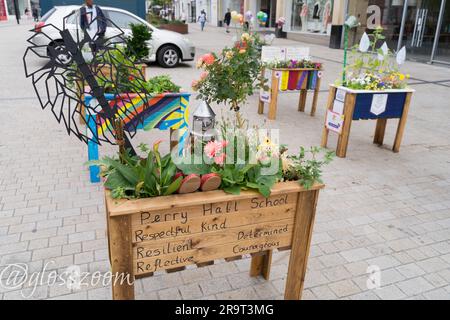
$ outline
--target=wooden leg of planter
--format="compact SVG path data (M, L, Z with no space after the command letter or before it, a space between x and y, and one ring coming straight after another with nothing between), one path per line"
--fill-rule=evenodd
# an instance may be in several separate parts
M256 255L252 256L251 260L250 275L252 277L256 277L260 275L261 275L265 278L263 279L269 280L270 274L271 265L272 257L272 250L267 250L269 251L265 251L263 255Z
M351 93L347 93L345 98L344 107L344 122L341 134L339 135L336 153L337 157L345 158L347 150L350 132L353 115L356 99L356 95Z
M317 105L318 96L320 89L321 78L317 78L316 89L315 87L313 98L312 106L310 115L313 116L314 116L316 111Z
M271 120L275 120L276 118L277 107L277 103L279 84L279 79L277 76L277 71L273 71L272 74L271 98L269 105L268 118Z
M412 94L410 91L406 96L405 102L402 115L399 121L396 136L394 141L393 152L398 153L399 151L404 132L405 128L411 100Z
M134 287L134 278L132 260L132 253L131 224L131 220L130 216L116 216L114 217L109 217L109 241L111 260L111 265L113 278L112 291L114 300L132 300L135 298Z
M170 148L171 152L174 148L176 148L178 144L178 140L173 139L174 132L175 130L171 128L170 129Z
M373 143L376 144L381 145L379 146L383 145L387 120L386 118L382 119L377 119L376 126Z
M260 100L259 99L258 110L258 114L263 114L264 112L264 102Z
M325 148L327 147L329 131L326 126L327 112L325 112L325 118L322 136L321 145L324 149ZM332 110L336 92L336 88L332 86L331 88L330 86L327 104L327 110Z
M314 190L312 191L300 192L298 199L293 233L292 246L289 263L285 292L285 300L297 300L301 299L306 271L312 233L319 190Z
M305 110L307 95L307 90L305 89L301 89L300 92L298 108L299 113L300 112L304 112Z

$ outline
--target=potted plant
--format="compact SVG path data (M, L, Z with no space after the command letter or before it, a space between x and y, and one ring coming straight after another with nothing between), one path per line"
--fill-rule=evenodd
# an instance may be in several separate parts
M352 92L357 94L355 107L354 120L359 119L376 118L382 115L370 113L370 103L374 95L382 93L388 95L386 110L383 112L396 116L400 116L402 112L406 95L412 91L407 85L409 74L405 74L399 71L399 66L405 62L405 48L402 48L398 53L394 53L390 50L385 42L379 47L380 42L384 41L383 29L380 27L375 29L373 33L369 35L365 33L362 37L360 44L354 47L351 52L351 62L345 67L343 80L335 82L335 86L347 92Z
M159 24L159 28L175 32L182 34L188 34L188 24L185 23L180 20L169 20L165 23L163 23Z
M149 151L147 146L141 150L149 153L144 157L131 157L126 154L115 158L107 158L94 163L103 166L108 226L108 243L113 274L122 274L131 278L149 276L158 271L165 270L172 272L182 270L185 266L195 264L199 266L211 264L216 259L226 259L250 253L261 253L252 257L251 276L262 274L267 278L270 270L270 258L261 260L261 254L269 258L272 250L278 248L292 248L285 294L285 299L299 299L301 295L319 190L324 187L321 183L321 169L331 160L332 154L328 152L323 159L319 159L317 147L307 151L302 148L297 155L287 155L287 149L274 144L268 137L242 136L242 131L248 127L224 120L221 125L222 134L217 140L208 142L201 150L203 158L211 160L196 164L176 163L173 153L162 157L158 150L159 142ZM199 186L212 176L220 178L222 182L217 190L179 194L186 184ZM113 281L113 299L134 299L133 282ZM236 152L228 150L233 142L243 142L245 151L240 162L235 158ZM201 175L202 179L192 182L195 175Z
M398 67L404 63L406 51L404 47L396 53L391 51L384 40L383 29L378 26L371 35L364 33L359 44L352 49L350 63L344 68L342 78L334 83L330 88L325 125L322 142L322 146L326 147L329 130L336 131L340 136L336 153L340 157L345 157L346 153L350 129L352 120L373 119L377 121L374 143L382 145L387 119L396 118L400 119L393 148L394 152L398 152L405 126L412 94L415 90L409 89L407 83L410 76L401 72Z

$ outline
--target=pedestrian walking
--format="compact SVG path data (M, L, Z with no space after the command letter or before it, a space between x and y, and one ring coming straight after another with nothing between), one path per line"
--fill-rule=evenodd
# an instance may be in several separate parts
M180 20L184 23L186 23L186 15L184 11L184 9L181 13L180 18Z
M201 10L200 16L198 18L198 22L200 22L201 27L201 31L203 31L207 20L206 13L204 10Z
M96 52L102 44L106 31L107 25L105 16L102 10L99 6L95 5L93 0L85 0L85 5L80 8L80 27L82 30L86 30L92 40L90 43L91 48L93 52Z
M35 22L37 22L39 19L39 12L38 7L34 6L33 8L32 6L32 15Z
M224 18L224 22L226 26L226 32L229 33L230 31L229 32L229 28L231 21L231 13L229 8L228 8L226 13L225 14Z

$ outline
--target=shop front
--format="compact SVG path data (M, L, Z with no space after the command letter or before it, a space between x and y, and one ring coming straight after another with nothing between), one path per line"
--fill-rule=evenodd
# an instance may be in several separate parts
M333 8L333 0L285 0L284 11L286 22L283 28L288 34L288 38L303 40L316 38L317 42L328 44L331 31Z
M364 31L373 29L380 24L385 29L386 41L389 47L394 50L399 50L402 46L406 47L409 59L418 61L434 63L433 62L450 64L450 0L370 0L366 1L354 0L349 0L348 13L357 17L362 25L350 36L354 43L358 42L361 36Z

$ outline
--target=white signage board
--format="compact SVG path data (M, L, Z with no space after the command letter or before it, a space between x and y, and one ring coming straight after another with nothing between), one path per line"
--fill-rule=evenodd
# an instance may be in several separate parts
M270 93L272 82L272 70L270 69L265 69L264 72L264 78L268 80L267 81L264 85L268 87L268 90L267 91L262 88L260 90L260 101L267 103L270 103L271 99L271 91Z
M370 112L376 115L380 115L382 113L386 110L386 108L388 96L387 94L374 94L373 96Z
M261 58L262 62L286 61L293 60L302 60L310 57L310 47L287 47L267 46L263 46L262 51Z
M327 111L326 124L326 128L331 131L341 134L344 121L344 116L340 114L334 112L330 110Z
M310 51L309 47L287 47L286 50L286 55L285 60L289 60L287 61L293 60L297 60L295 61L306 59L310 57Z
M337 89L336 91L336 95L335 99L341 101L341 102L345 102L346 91L342 89Z
M271 46L263 46L262 49L261 58L262 62L285 61L286 52L286 49L281 47Z
M333 108L333 112L340 114L343 114L344 108L344 102L340 101L336 99L337 100L334 100Z

